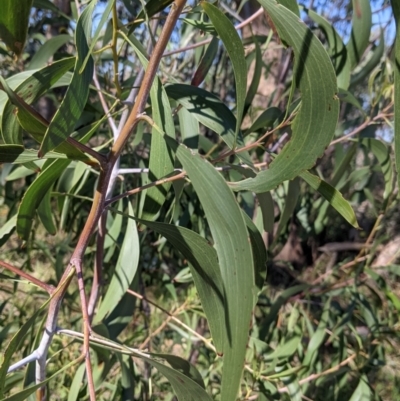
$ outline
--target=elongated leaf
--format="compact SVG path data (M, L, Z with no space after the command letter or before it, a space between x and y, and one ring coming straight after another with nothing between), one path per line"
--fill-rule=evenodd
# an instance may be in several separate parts
M38 160L40 159L36 151L32 150L27 150L21 145L0 145L0 163L7 163L20 164ZM45 159L67 159L67 156L62 154L53 152L46 153Z
M253 101L258 89L260 81L262 71L262 67L263 63L261 51L260 46L257 39L255 39L255 61L253 75L247 94L245 99L244 114L246 114Z
M47 165L32 184L28 188L24 195L18 211L17 224L17 233L22 239L27 240L29 236L37 208L47 192L48 192L54 183L69 164L71 160L57 160L47 164Z
M397 183L400 188L400 6L399 2L395 0L391 0L392 9L395 18L396 26L395 56L394 69L394 116L395 156L395 160L397 172Z
M255 132L262 129L272 128L276 120L282 115L282 111L278 108L276 107L272 107L267 109L262 113L261 113L251 126L246 132L246 135L252 132Z
M246 96L247 80L247 66L245 58L244 49L242 42L235 28L228 18L215 6L206 2L201 2L201 5L213 24L224 45L231 60L235 77L236 97L236 111L237 109L234 149L236 146L236 138L240 131L240 127L242 122Z
M346 46L352 69L355 68L361 59L369 43L369 38L372 25L372 17L370 0L353 0L352 30L350 35L350 39Z
M82 66L84 58L87 54L88 50L88 46L84 31L83 21L91 11L91 7L87 7L83 12L78 21L76 29L76 34L75 39L77 51L77 56L73 76L64 98L60 106L49 125L39 151L40 156L44 155L55 148L67 139L73 131L76 123L81 115L87 100L89 93L89 85L92 79L94 65L92 57L89 59L83 72L79 72Z
M15 334L7 346L4 352L0 367L0 398L4 397L4 385L6 376L10 363L12 357L14 353L23 340L34 323L39 314L43 311L51 299L49 298L38 310L34 312L30 318L24 324Z
M365 374L363 375L362 375L358 384L349 401L364 401L369 400L374 397L374 396L368 384L369 379Z
M127 225L124 239L118 259L114 274L113 274L110 285L98 311L96 315L96 321L100 321L114 310L126 292L133 280L137 270L139 259L139 239L135 222L130 218ZM133 216L133 209L130 202L128 205L128 213Z
M195 86L199 86L204 80L211 67L215 57L217 53L219 40L215 37L213 37L204 54L201 59L199 64L192 78L191 85Z
M385 191L383 195L384 199L386 199L392 194L393 190L393 176L392 163L390 155L390 148L381 141L377 139L371 138L363 138L359 140L363 146L372 151L378 161L378 166L381 170L384 176L385 184Z
M80 358L78 358L69 363L65 365L59 370L50 377L42 382L38 384L29 387L21 391L9 396L2 399L1 401L24 401L28 399L28 397L41 387L45 387L47 383L48 383L56 377L73 366L79 361L80 361Z
M332 59L333 65L334 65L337 77L337 83L339 88L346 90L348 89L350 82L351 64L351 60L347 53L347 50L340 36L330 22L315 12L304 7L303 9L307 14L320 28L324 33L328 42L329 46L328 52Z
M162 235L188 260L193 279L209 324L210 329L214 343L219 354L223 354L223 347L226 340L225 318L223 284L218 261L217 253L213 247L208 244L207 240L202 237L198 234L188 229L174 225L147 221L138 218L138 221Z
M380 62L384 54L385 48L384 33L382 29L381 33L379 43L372 52L372 56L368 60L362 67L361 70L354 74L351 78L351 85L354 86L360 83L370 75L370 74Z
M317 176L314 175L309 172L305 172L299 175L303 179L314 189L320 193L342 216L347 221L355 228L359 228L355 214L349 202L345 200L340 192L326 182L322 180Z
M29 18L31 8L33 0L21 0L17 1L11 0L1 0L0 25L0 39L4 41L8 48L14 52L17 56L21 55L24 47L27 35Z
M228 401L236 399L242 375L249 325L253 304L253 295L255 284L252 252L247 230L241 211L233 195L222 176L217 172L211 164L191 152L181 144L176 150L176 154L188 175L196 191L205 212L210 229L214 240L222 275L224 297L226 301L226 327L228 340L224 346L222 387L221 392L221 400Z
M72 36L65 34L59 35L51 38L46 41L33 56L32 59L28 65L28 68L32 70L42 68L46 66L48 61L55 53L58 49L67 43L72 40Z
M144 9L142 9L136 18L133 24L133 28L134 28L138 25L139 25L145 21L146 21L146 14L148 19L149 18L150 18L170 5L173 1L174 0L149 0L146 4Z
M293 48L296 61L294 72L296 85L302 94L302 99L299 113L295 118L292 125L293 134L292 138L270 165L269 169L261 172L254 178L230 184L234 190L247 190L257 192L265 192L274 188L283 181L290 180L311 167L322 154L332 139L338 117L339 105L337 94L336 77L330 60L325 50L319 41L312 33L294 14L287 11L285 7L278 5L272 0L259 0L271 18L281 38ZM318 120L318 124L313 123Z
M297 178L288 183L288 187L287 194L285 197L285 201L284 206L275 234L275 239L277 239L283 230L286 226L289 220L292 216L296 206L300 193L300 184Z
M299 17L300 17L300 13L298 3L297 5L297 0L279 0L279 3L286 7L287 8Z
M235 142L235 134L236 120L234 116L227 106L220 101L216 96L203 89L183 84L174 84L166 86L166 90L168 96L175 100L190 112L202 124L217 133L230 148L233 149ZM245 151L238 153L238 157L248 165L252 165L251 159L248 153ZM236 143L238 147L245 146L240 132L236 139Z
M67 71L73 67L75 58L67 58L54 63L49 66L30 74L16 88L14 92L29 105L35 102L55 84ZM8 92L9 99L5 104L4 110L2 116L1 126L4 142L8 144L22 144L22 131L17 120L16 112L19 104L18 99ZM7 80L8 87L12 89L11 83Z
M192 114L188 112L186 108L182 108L178 114L182 139L184 144L188 147L194 150L197 150L199 146L199 140L200 132L199 123Z
M41 221L43 225L49 234L54 235L56 234L57 230L57 229L54 222L53 215L54 211L52 210L51 199L51 194L49 190L44 196L37 209L38 214Z

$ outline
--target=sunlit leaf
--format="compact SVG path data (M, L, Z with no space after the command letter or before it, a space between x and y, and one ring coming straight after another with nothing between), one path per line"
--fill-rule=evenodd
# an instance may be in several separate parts
M281 38L293 48L296 62L294 70L295 83L300 90L302 97L300 109L292 124L292 138L270 165L268 169L259 173L256 177L229 184L235 190L247 190L257 192L265 192L274 188L283 181L290 180L311 167L322 154L332 139L338 118L339 104L337 93L336 79L332 64L325 50L319 41L307 27L293 14L286 11L285 7L278 5L271 0L259 0L274 23ZM307 52L303 51L307 46ZM313 123L318 120L318 124Z

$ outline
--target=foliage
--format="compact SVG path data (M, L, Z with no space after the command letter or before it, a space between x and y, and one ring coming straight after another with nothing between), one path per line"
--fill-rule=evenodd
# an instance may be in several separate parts
M244 2L166 1L91 0L84 4L43 0L8 2L0 18L0 54L1 182L1 327L0 400L46 399L135 400L165 399L192 400L334 400L395 399L399 394L396 347L399 302L397 252L382 262L391 244L399 244L395 161L399 162L398 134L392 151L393 108L398 99L398 40L392 59L387 37L372 24L392 11L390 3L364 0L337 1L351 13L351 21L334 20L320 1L313 10L293 0L263 0ZM398 26L399 9L395 1L392 8Z

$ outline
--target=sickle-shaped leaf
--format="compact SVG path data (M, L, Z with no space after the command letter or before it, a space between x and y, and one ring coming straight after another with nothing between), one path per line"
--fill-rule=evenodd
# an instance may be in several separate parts
M223 351L223 373L221 395L221 401L230 401L236 399L243 369L250 322L253 305L253 296L255 289L255 283L252 251L248 231L241 211L233 194L222 177L211 164L192 152L183 145L177 147L166 137L171 146L175 146L177 157L182 164L190 179L203 207L214 241L214 245L218 256L223 284L223 293L226 301L225 310L227 337Z
M219 40L215 37L213 37L204 54L201 59L199 64L195 72L191 81L191 85L195 86L199 86L204 80L211 67L217 52L218 48L218 44Z
M352 69L355 68L361 59L369 43L369 39L372 25L372 17L370 0L353 0L352 30L350 35L350 39L346 46Z
M295 118L292 125L293 137L271 164L268 170L262 171L255 177L239 182L229 183L234 190L247 190L257 192L265 192L271 190L284 181L292 179L304 171L312 167L316 161L323 153L333 137L338 117L339 105L337 94L336 77L329 57L319 40L312 33L294 14L287 11L285 7L278 5L272 0L259 0L271 18L281 38L293 48L296 61L294 72L295 83L299 88L302 96L302 100L299 113Z
M54 149L68 138L73 131L76 123L80 117L85 106L89 93L89 86L92 79L94 65L92 57L90 57L83 72L79 73L84 61L89 50L85 33L86 26L84 26L84 22L88 19L88 14L91 15L91 7L87 7L83 12L77 23L75 40L77 51L77 55L75 67L72 79L65 96L60 106L49 125L39 151L39 155L43 156L49 151Z
M337 83L339 88L346 90L348 89L350 82L351 64L351 60L347 53L347 49L342 40L342 39L333 26L333 25L324 18L315 12L304 7L302 8L312 20L318 25L325 35L329 45L328 51L333 63L337 77Z
M397 0L392 0L391 3L396 23L396 32L395 51L394 74L394 119L395 141L395 160L397 172L397 180L399 188L400 186L400 4Z
M6 45L10 49L19 57L22 53L26 40L28 29L28 25L30 12L33 0L1 0L0 25L0 38Z
M242 42L235 28L229 19L216 7L210 3L202 2L201 5L212 22L226 49L232 63L235 78L236 96L236 106L237 114L236 121L235 138L233 146L235 149L236 145L236 137L240 131L240 127L242 122L246 96L247 78L247 66L245 58L244 49Z
M165 88L168 96L175 100L191 113L200 123L209 128L221 136L222 140L228 145L230 149L233 149L235 144L235 133L236 121L235 117L228 107L223 103L214 95L204 89L184 84L172 84ZM247 151L239 152L238 156L245 164L252 165L251 159ZM236 139L236 145L243 148L244 142L240 131Z

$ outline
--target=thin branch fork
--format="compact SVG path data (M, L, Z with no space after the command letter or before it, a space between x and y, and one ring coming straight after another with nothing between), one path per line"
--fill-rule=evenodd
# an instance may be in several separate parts
M56 290L56 295L50 303L48 316L40 347L44 350L43 354L37 361L37 382L43 381L45 374L45 370L47 351L55 332L58 313L65 293L71 280L71 274L76 268L83 316L83 351L85 360L90 401L96 400L89 350L89 342L91 329L83 278L83 272L82 261L91 236L97 226L104 211L107 190L112 174L113 168L126 143L139 121L139 116L143 114L158 67L173 30L187 0L175 0L172 6L158 41L154 48L133 108L125 124L122 128L107 158L107 162L101 166L100 176L90 212L87 220L71 258L70 263L66 269ZM37 394L39 399L44 399L44 390Z

